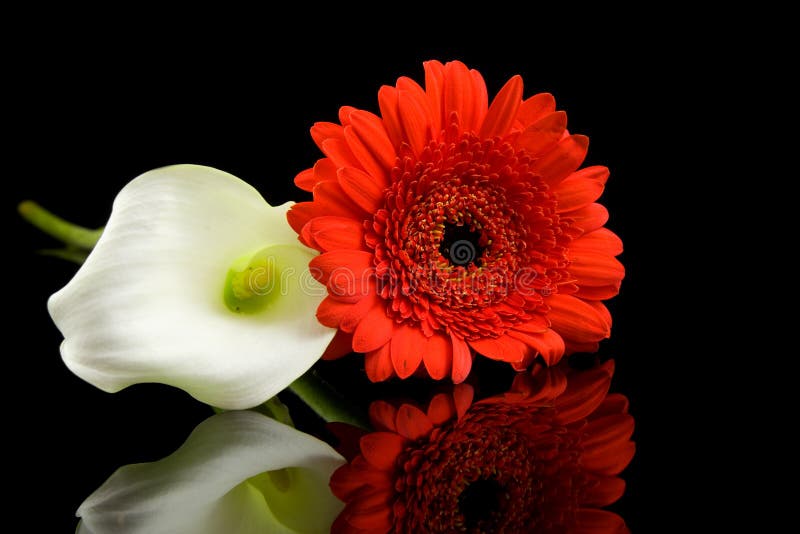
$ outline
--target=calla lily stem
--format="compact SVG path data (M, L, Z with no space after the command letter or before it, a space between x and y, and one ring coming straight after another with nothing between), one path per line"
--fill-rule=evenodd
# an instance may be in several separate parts
M35 202L27 200L19 204L18 211L23 218L45 233L61 241L69 246L90 251L94 247L102 233L103 228L92 230L74 224L64 220L43 208Z

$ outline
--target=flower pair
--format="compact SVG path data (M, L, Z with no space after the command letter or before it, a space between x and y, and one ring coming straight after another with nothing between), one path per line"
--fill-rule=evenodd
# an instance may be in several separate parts
M226 408L249 408L267 399L286 386L285 377L298 376L320 356L333 334L313 320L338 331L323 358L333 359L353 351L364 353L366 373L372 381L422 374L459 383L468 377L475 354L510 363L517 371L527 369L537 357L552 366L569 352L593 351L610 332L611 316L602 301L616 295L625 271L615 256L623 251L619 238L603 227L609 214L597 201L609 173L605 167L579 168L587 154L588 138L567 132L565 112L556 111L552 95L541 94L522 100L522 78L512 77L489 104L482 76L459 63L425 62L425 89L406 77L378 92L382 116L343 106L339 124L316 123L311 135L326 156L294 179L298 187L313 192L314 201L270 208L255 190L230 175L208 168L184 165L152 171L132 182L119 196L108 225L95 250L73 281L50 300L51 314L66 338L61 352L72 371L109 392L139 381L161 381L183 388L199 399ZM309 272L326 286L327 294L310 279ZM305 246L299 245L284 216Z
M566 130L566 116L547 93L524 99L521 77L513 77L490 103L481 76L460 63L426 62L424 88L407 78L379 91L380 116L344 106L339 124L317 123L311 134L326 156L294 180L299 187L314 194L311 202L271 208L254 189L228 174L205 167L185 165L151 171L133 181L120 193L103 236L75 278L50 300L50 312L65 337L61 354L72 371L108 392L139 382L162 382L182 388L201 401L227 409L251 408L276 395L320 358L335 359L353 351L363 353L366 374L372 382L420 375L460 384L468 378L476 355L510 363L516 371L527 371L538 361L552 366L570 352L593 351L610 332L611 318L602 301L617 295L624 270L615 257L623 250L619 238L603 227L609 214L597 201L609 173L603 166L580 169L589 140ZM522 373L509 394L472 403L470 386L458 386L451 397L436 396L425 414L412 405L373 404L372 421L379 433L361 437L359 454L333 478L333 492L348 503L333 527L338 532L381 532L519 529L534 522L537 533L555 525L612 532L625 526L609 515L583 509L612 503L622 492L616 475L631 458L630 423L623 400L605 395L612 370L604 367L570 389L556 371L538 371L538 379ZM595 464L577 465L576 458L594 454L589 433L612 440ZM485 493L501 500L482 516L464 504ZM480 456L475 443L493 443L505 453L468 465L461 460ZM230 480L223 488L247 500L259 483ZM440 463L419 460L421 452L439 454ZM443 511L434 526L430 510ZM530 385L544 375L553 383ZM258 468L270 471L279 464L267 463ZM126 477L107 483L118 489ZM261 442L267 456L273 441Z

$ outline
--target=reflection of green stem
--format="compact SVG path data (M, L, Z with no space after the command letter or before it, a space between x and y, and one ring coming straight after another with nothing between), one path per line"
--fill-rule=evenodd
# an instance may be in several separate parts
M281 402L279 398L275 396L259 406L256 410L280 422L293 427L295 426L290 414L288 407Z
M260 413L288 426L295 427L288 408L288 407L276 396L251 409L252 411ZM215 414L220 414L226 412L227 410L213 406L211 407Z
M344 422L367 430L371 428L364 414L333 389L330 385L311 370L293 382L288 389L296 395L326 422Z
M33 201L24 201L18 205L19 214L29 222L47 234L71 246L91 251L102 233L102 229L92 230L76 225L66 221L46 210Z

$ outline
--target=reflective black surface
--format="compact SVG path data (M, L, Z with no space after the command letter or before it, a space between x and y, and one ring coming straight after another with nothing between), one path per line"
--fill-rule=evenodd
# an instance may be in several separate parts
M448 45L417 43L389 47L380 60L370 58L375 48L368 43L345 44L329 38L306 52L258 33L201 42L191 37L173 42L170 32L142 33L119 40L138 44L132 50L105 35L103 40L47 33L45 51L10 61L11 119L7 124L12 171L4 175L3 218L10 241L5 243L7 312L13 316L5 358L6 448L22 470L12 490L19 492L52 532L70 532L77 505L121 464L159 459L177 448L210 410L178 390L158 385L138 385L114 395L101 392L68 372L57 351L61 337L46 314L46 297L69 281L77 266L34 254L34 250L54 244L15 218L15 203L28 197L69 219L95 228L105 223L114 196L126 182L148 169L175 163L199 163L221 168L255 185L272 205L309 196L292 185L293 176L322 157L307 132L314 121L336 121L339 106L347 104L377 112L377 89L404 74L422 82L423 59L460 59L482 72L493 95L512 74L523 74L526 95L548 90L569 115L569 130L591 136L588 164L605 164L612 172L602 201L612 213L608 226L624 239L627 274L620 296L609 303L614 319L612 338L602 344L601 355L618 360L614 389L630 397L639 452L623 477L629 482L626 496L612 508L624 517L634 532L652 532L671 520L680 501L673 494L691 474L683 462L695 420L687 415L686 382L676 368L686 347L679 337L681 286L681 230L673 234L676 212L685 213L671 166L675 165L672 124L686 112L672 96L680 89L671 58L654 47L646 65L630 49L654 46L648 35L633 33L626 45L610 46L605 29L599 27L553 41L530 38L491 47L490 40L447 40ZM360 358L322 363L322 372L340 377L339 384L364 405L380 391L364 377ZM287 396L300 427L321 434L322 424ZM386 385L386 391L407 394L414 389L414 382ZM499 382L485 387L503 389Z

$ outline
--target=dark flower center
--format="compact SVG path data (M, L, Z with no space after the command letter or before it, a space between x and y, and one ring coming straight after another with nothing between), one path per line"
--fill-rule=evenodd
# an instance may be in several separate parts
M479 244L481 233L470 228L465 225L457 225L449 223L445 224L443 237L439 249L440 253L454 266L466 266L476 263L483 253L483 248Z
M459 509L464 517L467 529L474 529L480 522L489 520L493 512L497 511L500 503L499 498L499 494L502 488L496 480L492 479L479 479L468 485L462 492L458 499Z
M514 325L530 321L532 315L547 313L543 300L575 280L569 273L568 245L571 239L571 221L558 215L556 197L541 176L531 170L532 158L523 150L517 150L507 142L479 139L472 134L465 134L452 142L432 141L418 157L403 158L392 171L392 185L384 193L385 204L365 227L365 243L373 248L379 295L386 300L387 310L399 322L421 325L427 337L439 330L467 340L497 337Z
M398 534L451 534L455 532L467 534L513 533L560 534L569 532L580 502L592 481L583 472L580 460L582 449L580 428L572 429L553 424L554 410L547 407L497 404L471 406L466 415L452 425L435 429L429 442L410 448L399 457L397 465L402 467L395 481L396 500L393 506L394 532Z

